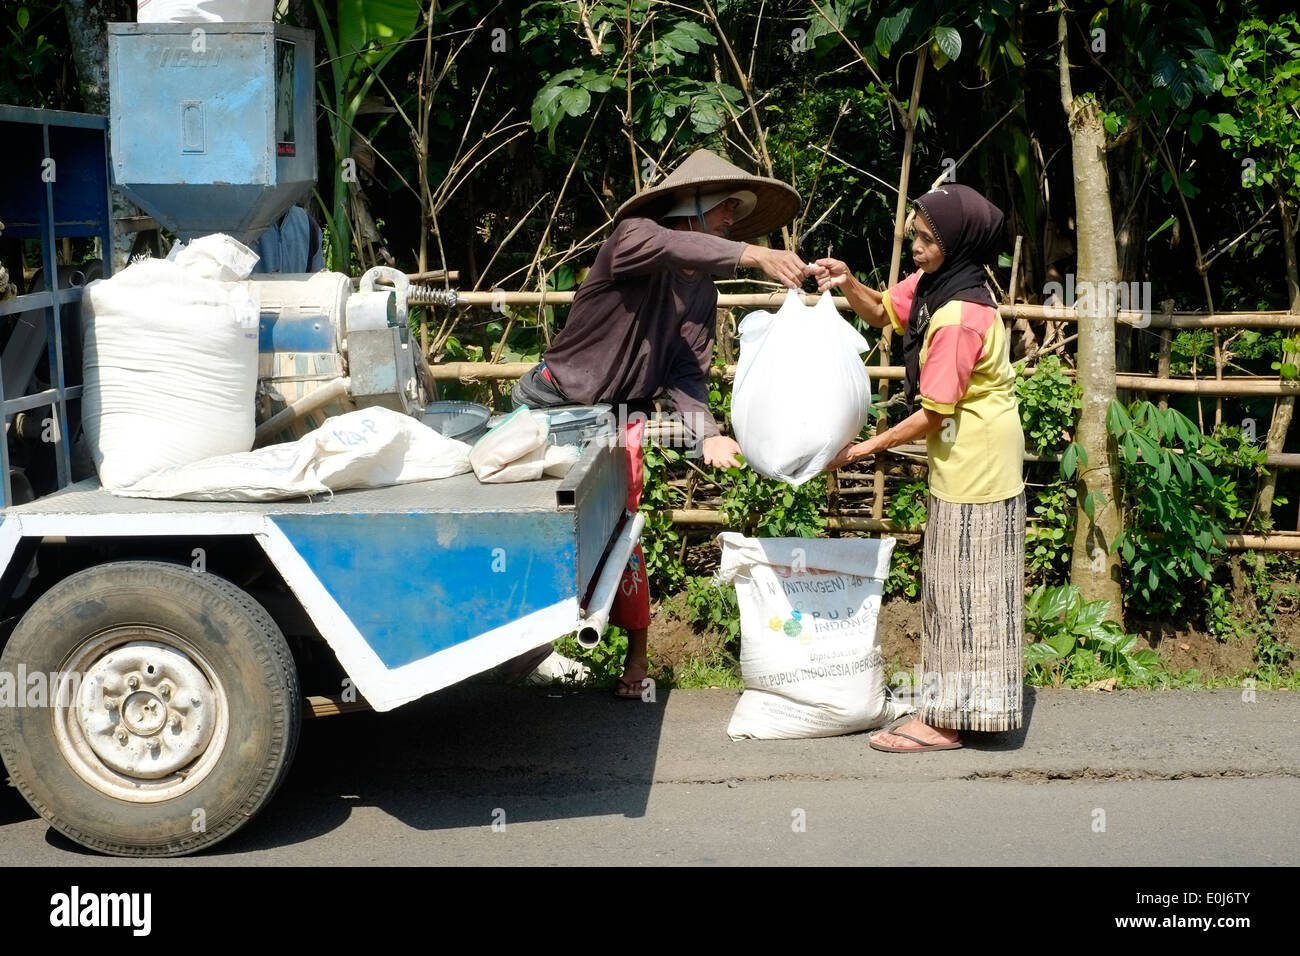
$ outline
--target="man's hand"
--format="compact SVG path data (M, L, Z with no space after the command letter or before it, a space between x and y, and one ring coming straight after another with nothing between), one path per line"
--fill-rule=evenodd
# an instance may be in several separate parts
M701 447L704 460L707 465L720 468L739 467L740 463L735 456L740 453L740 447L732 438L719 435L702 440Z
M799 289L807 277L807 266L796 253L772 249L747 243L739 259L738 266L760 269L773 279L789 288Z

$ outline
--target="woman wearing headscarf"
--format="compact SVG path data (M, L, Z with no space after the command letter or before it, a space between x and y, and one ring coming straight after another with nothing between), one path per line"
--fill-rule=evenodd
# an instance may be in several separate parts
M912 252L918 271L881 294L860 283L841 260L823 259L809 267L821 290L839 288L859 316L875 327L891 326L904 337L906 419L867 441L849 445L827 466L835 469L925 435L929 468L928 514L922 553L922 679L917 714L869 738L872 748L895 753L959 748L961 731L1006 731L1022 726L1025 495L1022 474L1024 443L1009 356L1009 342L983 268L994 260L1001 238L1004 215L974 189L948 183L916 199Z

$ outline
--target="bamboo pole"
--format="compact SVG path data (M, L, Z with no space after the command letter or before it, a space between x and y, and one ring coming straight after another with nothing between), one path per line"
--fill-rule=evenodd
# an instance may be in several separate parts
M1273 378L1232 376L1221 379L1162 379L1156 376L1127 373L1116 373L1116 387L1149 393L1172 393L1230 397L1248 396L1294 395L1300 392L1300 384ZM457 381L468 383L518 379L537 363L531 362L497 363L475 362L453 362L431 365L432 378L437 381ZM901 366L884 366L870 369L874 380L894 381L905 378L905 369ZM734 379L736 365L711 367L710 376L727 382ZM1021 374L1030 375L1033 370L1026 368Z
M1233 533L1224 534L1228 551L1253 550L1282 551L1300 551L1300 532L1277 532L1264 535ZM924 525L905 531L895 531L892 520L853 516L833 516L827 518L827 529L832 530L884 534L903 539L919 539L925 529ZM666 516L675 524L691 526L737 527L719 511L700 509L677 509L658 512L659 516ZM1026 537L1031 540L1036 536L1036 530L1031 526L1026 529Z
M894 222L894 231L887 285L891 287L897 283L901 275L901 259L904 240L910 176L921 91L925 69L929 56L927 48L923 47L916 54L917 58L907 112L903 118L905 133ZM884 472L878 462L873 477L874 496L871 505L873 518L881 519L884 507ZM892 329L886 325L881 334L878 365L883 367L889 359L892 336ZM878 374L880 399L883 405L889 398L889 377ZM882 415L872 430L873 436L879 435L889 424Z
M1118 322L1145 328L1170 329L1247 328L1300 329L1300 316L1284 311L1203 313L1199 312L1173 312L1165 314L1147 314L1134 310L1119 310ZM457 293L458 304L471 307L490 307L494 302L505 305L534 306L542 303L559 306L573 303L576 292L550 292L544 293L516 292L465 291ZM1025 304L999 305L999 315L1006 319L1023 318L1030 321L1074 322L1078 319L1072 308ZM720 293L717 300L717 308L765 308L778 307L785 301L786 289L766 293L740 294ZM832 303L840 312L851 313L852 309L844 297L832 296ZM812 305L821 297L816 294L802 293L803 304Z

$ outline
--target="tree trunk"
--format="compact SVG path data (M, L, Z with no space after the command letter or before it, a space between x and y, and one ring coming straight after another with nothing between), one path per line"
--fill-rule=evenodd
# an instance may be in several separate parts
M1291 313L1300 314L1300 269L1297 265L1296 234L1296 222L1282 197L1278 196L1277 201L1282 222L1283 244ZM1271 454L1281 454L1293 415L1295 402L1294 396L1285 396L1277 399L1267 438L1267 451ZM1261 482L1256 501L1256 512L1264 519L1269 519L1276 487L1277 469L1273 467ZM1300 356L1295 353L1285 353L1281 361L1293 363L1300 362Z
M1123 625L1123 607L1119 557L1111 548L1121 532L1119 490L1111 464L1115 448L1106 431L1106 411L1115 396L1115 329L1118 304L1111 295L1087 295L1087 309L1078 309L1078 340L1077 379L1084 393L1076 439L1086 453L1088 465L1080 469L1078 487L1080 505L1091 492L1100 492L1107 504L1094 508L1094 519L1089 519L1082 507L1078 508L1070 581L1079 588L1085 601L1109 601L1108 618ZM1061 96L1071 134L1077 230L1078 288L1113 289L1119 276L1105 156L1105 132L1093 97L1074 99L1070 83L1065 11L1058 16Z
M64 8L72 50L72 55L79 82L84 111L100 115L109 115L108 56L105 24L109 22L134 20L134 4L120 0L64 0Z

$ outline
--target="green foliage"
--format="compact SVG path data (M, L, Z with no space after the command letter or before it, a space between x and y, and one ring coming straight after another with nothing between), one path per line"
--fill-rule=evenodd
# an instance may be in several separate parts
M686 578L685 569L679 559L681 536L668 516L658 512L666 512L680 505L676 494L666 481L667 465L679 461L680 455L671 449L650 445L644 452L642 497L639 511L646 513L646 525L642 535L641 544L646 564L647 579L654 593L665 594L677 592Z
M344 161L353 161L352 143L360 111L379 74L401 50L402 41L411 36L418 27L423 5L422 0L337 0L331 17L325 7L327 0L311 0L327 55L328 71L321 70L316 83L334 148L331 196L328 203L318 195L326 225L336 239L327 246L327 267L336 271L348 271L353 246L349 210L349 180Z
M1026 556L1026 572L1029 577L1049 583L1058 583L1066 573L1072 551L1076 508L1077 492L1072 483L1065 480L1060 480L1038 490L1032 509L1037 520L1032 524L1034 535L1027 543Z
M0 16L0 35L4 35L4 43L0 47L0 103L43 108L82 109L74 90L67 89L65 80L73 72L65 21L61 0L26 0L15 6L6 5Z
M700 657L692 657L671 672L669 679L672 687L686 689L707 689L711 688L734 689L743 689L744 685L740 675L739 661L727 651L715 649Z
M921 556L919 548L897 544L892 552L889 573L883 588L883 595L914 600L919 598L921 586Z
M898 486L890 497L888 505L888 516L897 531L907 531L920 528L927 519L928 485L927 481L915 481Z
M531 121L534 131L546 130L549 149L555 151L555 135L564 119L586 116L593 107L593 95L621 90L620 101L626 96L630 72L622 54L627 43L635 38L637 45L630 62L632 117L638 135L658 144L685 127L687 141L719 132L743 97L737 88L714 80L710 70L712 58L701 51L717 46L717 38L700 22L646 3L570 5L536 3L523 10L521 45L540 61L566 64L566 68L554 72L532 100ZM587 42L574 44L575 31L579 31ZM623 36L630 25L632 37Z
M595 648L588 650L577 644L576 635L570 635L555 643L554 647L558 653L584 664L590 669L591 673L585 684L589 686L612 686L622 675L628 647L627 633L618 627L610 624L606 629L601 641Z
M694 576L686 579L685 603L688 621L699 627L706 628L725 636L726 642L737 647L740 639L740 615L735 588L730 584L714 584L710 576Z
M1249 188L1261 188L1266 184L1294 203L1300 199L1300 122L1296 122L1300 104L1300 25L1294 12L1288 12L1270 22L1251 18L1239 23L1237 35L1227 56L1228 65L1221 93L1237 106L1233 114L1221 114L1214 126L1224 148L1229 149L1242 164L1242 184Z
M1113 400L1107 414L1107 429L1117 442L1125 508L1124 529L1111 547L1119 549L1127 570L1126 597L1140 613L1155 614L1175 613L1182 609L1189 594L1189 582L1210 579L1212 557L1222 553L1226 524L1246 516L1236 490L1236 482L1207 467L1231 453L1218 440L1202 435L1196 425L1173 408L1162 411L1146 400L1134 402L1128 409Z
M1280 378L1290 380L1300 379L1300 370L1293 361L1285 360L1300 350L1300 340L1289 336L1282 341L1281 348L1284 354L1282 360L1271 362L1271 368L1279 373Z
M1022 424L1029 445L1040 456L1057 452L1069 440L1077 421L1077 414L1081 406L1082 390L1071 376L1066 375L1060 357L1052 355L1040 359L1032 377L1016 376L1015 390L1019 405Z
M1025 630L1034 639L1025 646L1026 679L1032 684L1058 686L1065 684L1075 686L1112 676L1123 685L1140 685L1149 682L1160 667L1157 655L1150 648L1135 652L1136 635L1126 635L1118 625L1105 619L1109 601L1084 602L1077 586L1039 587L1027 599L1025 610Z
M744 528L749 534L765 537L816 537L825 530L826 520L822 512L826 492L824 475L817 477L796 488L780 482L765 478L749 467L727 468L722 474L722 510L728 521Z
M1293 663L1297 650L1278 634L1277 620L1279 603L1294 608L1300 600L1300 585L1294 582L1276 583L1264 555L1246 551L1241 557L1244 573L1248 604L1252 598L1256 610L1253 615L1235 604L1227 587L1213 582L1207 590L1205 605L1206 626L1221 642L1251 645L1253 669L1250 673L1251 678L1269 685L1285 685L1295 678Z
M889 498L887 516L894 524L895 531L906 531L922 527L927 518L928 485L926 481L915 481L898 486ZM915 600L920 596L921 582L921 548L897 544L892 554L889 573L882 592L887 596L903 597L909 600Z

